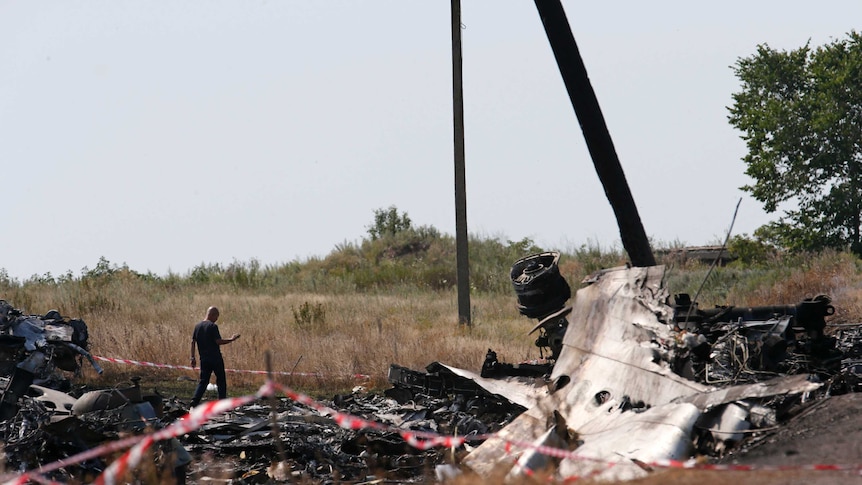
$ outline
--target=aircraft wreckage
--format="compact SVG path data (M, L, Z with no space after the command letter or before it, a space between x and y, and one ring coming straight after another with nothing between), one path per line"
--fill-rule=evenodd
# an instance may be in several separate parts
M31 385L57 386L55 368L76 373L80 368L82 358L86 358L100 375L102 370L87 350L89 337L86 323L82 320L63 317L55 309L44 315L27 315L15 308L5 300L0 300L0 388L2 395L0 402L0 422L15 416L18 410L18 400L27 393Z
M522 314L539 321L531 333L538 332L536 344L550 355L544 362L505 365L490 349L481 373L433 363L424 375L394 365L390 370L390 381L398 388L431 393L466 392L471 383L485 393L501 396L527 410L498 432L501 439L488 439L465 457L462 463L483 475L512 464L512 442L530 442L508 474L513 476L533 472L552 472L558 478L632 479L647 474L647 464L671 460L684 461L697 456L718 457L750 430L774 426L828 383L832 393L851 392L858 381L857 337L846 342L825 333L826 318L835 312L828 296L820 295L797 304L748 308L722 307L702 311L686 294L670 295L664 281L664 267L622 267L603 270L586 279L570 307L565 305L571 291L557 269L559 253L544 253L524 258L512 267L512 278ZM568 458L558 459L536 450L541 446L569 451Z
M471 382L487 393L503 396L527 410L498 432L499 439L488 439L464 457L463 463L484 476L512 461L512 442L530 442L508 474L513 477L541 470L557 478L629 479L645 475L650 463L688 459L698 455L714 456L740 438L745 430L772 425L790 413L789 409L817 393L829 378L828 392L857 382L858 357L855 343L838 349L838 339L825 333L825 318L835 312L829 297L820 295L795 305L701 310L687 294L671 295L665 284L664 267L657 264L561 2L553 0L536 0L536 6L600 181L617 220L623 245L632 265L604 270L585 280L571 307L564 306L572 292L558 271L558 253L544 253L523 258L512 267L511 278L522 314L538 320L536 345L549 351L547 362L504 364L489 350L480 373L432 363L424 380L399 367L392 367L389 378L395 385L415 389L421 382L464 389ZM548 453L547 449L562 449L566 453Z
M333 406L352 414L400 428L460 436L491 436L458 450L419 450L409 447L397 432L340 429L324 416L283 399L272 412L256 403L182 438L164 444L156 464L164 474L180 483L204 462L189 456L207 454L223 457L235 450L231 483L263 483L269 480L268 468L279 454L291 466L290 479L330 482L380 479L374 473L414 480L426 480L428 468L444 464L443 454L485 476L495 476L503 466L511 479L542 471L554 478L632 479L647 474L651 464L700 457L715 461L753 431L777 427L817 398L860 390L862 371L862 334L858 325L828 335L825 318L835 313L829 297L821 294L795 304L748 308L724 307L702 310L687 294L672 295L666 286L664 266L657 266L560 1L536 0L536 5L598 174L618 222L623 246L633 265L600 271L583 281L570 307L571 287L558 272L559 253L533 254L514 263L510 274L521 314L538 322L531 331L542 354L539 361L511 364L500 362L492 349L479 372L433 363L422 373L392 364L387 398L358 395L336 397ZM71 397L36 386L55 368L75 371L88 358L86 325L51 312L40 317L16 314L0 301L0 374L4 391L0 405L0 424L7 467L24 472L50 459L48 451L59 459L145 425L157 427L186 413L182 402L142 394L139 385ZM105 469L105 461L96 459L49 475L52 479L86 481ZM440 466L441 476L452 469Z
M859 326L827 334L825 318L835 313L829 297L820 295L795 304L748 308L724 307L702 310L687 294L672 295L666 287L664 266L657 266L560 1L536 0L536 5L598 174L616 216L625 249L633 265L600 271L585 280L570 306L571 288L558 271L558 253L540 253L515 262L510 274L521 314L538 321L531 331L543 353L539 361L513 364L501 363L490 349L479 373L432 362L424 373L392 365L386 400L355 395L336 398L335 407L395 426L446 434L491 435L458 461L486 477L504 466L512 479L542 470L555 478L628 479L646 475L652 463L701 457L717 459L752 430L773 428L819 397L859 391L862 372L862 334ZM59 458L129 432L130 423L158 426L186 412L175 400L143 395L138 385L70 398L37 385L49 380L52 369L77 370L88 355L86 325L53 312L40 316L22 315L0 300L0 374L3 388L0 415L6 465L12 470L25 471L44 461L49 450ZM277 453L293 461L291 479L330 481L378 479L369 470L381 469L415 479L441 460L444 450L411 450L395 432L343 430L313 412L282 399L271 432L265 410L256 404L237 410L232 422L225 418L183 438L193 453L242 449L246 470L234 469L234 483L262 483L268 480L266 471ZM186 479L186 467L197 466L181 443L165 443L159 468L179 483ZM50 478L85 482L105 468L103 460L92 460Z

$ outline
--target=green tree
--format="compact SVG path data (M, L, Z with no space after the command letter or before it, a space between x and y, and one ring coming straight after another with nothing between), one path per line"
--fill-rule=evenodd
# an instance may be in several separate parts
M376 209L374 212L374 220L371 225L367 227L367 231L372 241L388 236L394 235L400 232L411 229L412 225L411 221L406 212L399 214L397 207L393 205L386 209Z
M758 229L754 234L766 241L791 250L843 249L849 247L858 254L862 254L860 231L862 215L862 36L852 30L846 38L813 49L808 45L789 51L780 51L761 44L754 55L739 59L733 68L741 83L741 90L733 95L734 104L729 108L731 125L743 132L742 138L747 141L748 153L744 158L746 173L755 181L741 188L763 203L766 212L776 212L780 206L784 213L778 220Z

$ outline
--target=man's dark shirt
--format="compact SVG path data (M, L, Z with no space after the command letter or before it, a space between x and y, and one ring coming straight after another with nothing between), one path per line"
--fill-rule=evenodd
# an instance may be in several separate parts
M217 361L222 359L220 348L216 341L222 339L218 327L215 323L205 320L196 324L193 334L193 338L196 342L198 347L201 361Z

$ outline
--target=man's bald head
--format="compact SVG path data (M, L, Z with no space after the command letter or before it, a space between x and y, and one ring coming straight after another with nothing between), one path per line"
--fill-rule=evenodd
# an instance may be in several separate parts
M206 318L206 320L210 321L214 323L216 322L219 316L219 311L217 307L213 306L212 306L207 309Z

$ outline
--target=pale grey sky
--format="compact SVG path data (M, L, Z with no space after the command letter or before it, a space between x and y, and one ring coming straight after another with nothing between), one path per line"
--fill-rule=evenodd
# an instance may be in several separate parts
M256 260L269 265L328 254L338 243L361 240L375 209L395 205L416 223L454 234L449 2L444 0L74 1L7 0L0 3L0 168L4 189L0 266L18 278L95 266L101 256L139 271L183 273L198 264ZM706 244L722 239L738 198L743 198L734 233L749 232L773 218L737 188L748 182L741 159L746 147L725 117L738 83L729 67L763 43L782 50L839 39L862 22L861 1L735 1L563 2L648 234L656 241ZM529 236L547 249L570 249L588 242L620 246L618 230L591 161L532 0L462 0L468 222L470 233L516 240Z

